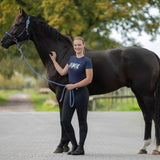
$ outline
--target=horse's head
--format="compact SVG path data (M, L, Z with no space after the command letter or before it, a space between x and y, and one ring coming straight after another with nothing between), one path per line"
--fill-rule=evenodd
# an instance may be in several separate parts
M16 41L19 42L26 40L28 36L28 25L30 25L26 23L27 21L28 16L24 11L23 9L20 9L20 11L16 18L15 19L14 23L13 24L9 30L7 33L6 31L6 33L1 40L1 44L3 46L1 47L8 48L12 45L16 43Z

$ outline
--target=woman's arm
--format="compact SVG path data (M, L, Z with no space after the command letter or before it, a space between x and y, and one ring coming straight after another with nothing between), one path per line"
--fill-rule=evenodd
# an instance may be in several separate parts
M68 64L65 64L67 65L63 68L57 63L56 58L56 53L53 51L50 52L54 55L49 55L58 73L62 76L66 75L68 72Z
M67 84L66 87L68 90L71 90L75 88L78 88L86 86L92 82L93 76L93 69L86 69L86 78L79 82L74 84Z

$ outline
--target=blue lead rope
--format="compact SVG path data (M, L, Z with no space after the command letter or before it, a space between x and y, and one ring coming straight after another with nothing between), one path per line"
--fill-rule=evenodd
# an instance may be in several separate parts
M65 90L66 89L64 84L62 84L49 80L45 78L35 71L31 65L29 63L25 56L23 55L22 50L18 43L19 42L16 43L19 51L20 51L21 55L24 59L32 71L37 75L46 81L47 81L56 85L64 87L62 93L60 100L60 103L62 101L64 96ZM72 108L74 105L74 94L73 90L70 90L69 93L70 107Z
M24 45L22 47L18 44L17 40L16 42L17 46L19 51L20 51L21 55L24 59L32 71L37 75L46 81L47 81L56 85L64 87L62 93L60 100L60 103L62 101L64 96L65 90L66 89L64 84L62 84L49 80L45 78L35 71L31 65L29 63L25 56L23 55L21 47L22 48ZM71 90L69 92L70 107L72 108L74 105L74 92L75 91Z
M29 63L28 61L23 54L22 49L22 48L26 43L29 39L29 36L28 37L28 40L27 40L20 46L16 37L12 36L10 33L6 32L6 33L9 37L13 38L13 39L15 42L19 51L20 51L21 55L24 59L32 71L37 75L46 81L47 81L56 85L64 87L62 93L60 100L60 102L62 101L64 96L65 90L66 88L64 84L62 84L49 80L45 78L35 71ZM69 92L69 97L70 107L72 108L74 105L74 92L75 91L71 90ZM30 22L30 16L28 16L28 18L26 22L26 25L24 29L17 37L23 36L22 35L26 30L27 34L27 35L29 35L28 31L28 29Z

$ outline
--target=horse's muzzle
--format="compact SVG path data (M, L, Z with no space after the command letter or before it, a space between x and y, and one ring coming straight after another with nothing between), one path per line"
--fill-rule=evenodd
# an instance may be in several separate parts
M1 46L4 48L8 49L11 45L15 44L16 43L12 40L14 39L11 39L7 36L5 35L1 40Z

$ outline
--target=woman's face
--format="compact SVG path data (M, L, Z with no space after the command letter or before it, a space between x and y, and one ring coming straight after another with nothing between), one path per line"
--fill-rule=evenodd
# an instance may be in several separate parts
M73 45L74 49L77 55L78 54L83 54L83 51L85 46L82 40L74 40Z

